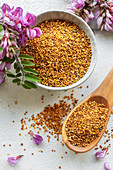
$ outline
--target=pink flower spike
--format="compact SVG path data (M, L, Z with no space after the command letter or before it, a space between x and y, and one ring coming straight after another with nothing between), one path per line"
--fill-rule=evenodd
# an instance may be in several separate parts
M36 32L36 38L39 38L42 34L42 32L39 28L35 27L34 29Z
M109 166L108 162L105 162L104 165L105 170L111 170L111 168Z
M38 145L43 141L43 139L40 135L36 134L35 134L31 131L30 130L30 135L33 136L33 142Z
M8 161L10 165L14 166L18 161L18 159L22 157L24 155L19 155L16 157L8 157Z
M100 160L104 158L108 149L106 147L106 149L96 152L96 154L95 154L97 159L101 159Z

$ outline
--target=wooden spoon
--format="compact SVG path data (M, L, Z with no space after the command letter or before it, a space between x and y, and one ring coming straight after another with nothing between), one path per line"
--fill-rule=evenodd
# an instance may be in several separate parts
M92 149L100 140L106 128L111 112L111 111L113 104L113 67L110 72L105 79L97 89L91 94L76 106L68 115L65 120L63 124L62 130L62 134L63 140L67 147L76 152L80 152L81 153L86 152ZM78 107L84 103L85 102L87 101L96 101L96 102L101 104L101 103L105 105L106 108L108 108L108 118L106 120L105 126L102 130L99 137L98 137L91 143L87 146L86 147L82 147L74 146L68 141L68 136L67 138L65 127L68 119L71 115L76 109Z

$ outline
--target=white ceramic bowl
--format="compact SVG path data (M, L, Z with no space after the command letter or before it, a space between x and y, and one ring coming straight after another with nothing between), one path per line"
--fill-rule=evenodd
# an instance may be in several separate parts
M71 85L63 87L52 87L41 84L37 82L36 85L45 89L50 90L67 90L75 87L80 85L81 84L90 76L94 68L96 63L97 51L95 37L91 29L85 21L79 17L73 14L71 14L67 12L63 11L48 11L50 12L46 12L41 14L37 16L37 20L36 25L46 20L56 19L72 21L82 29L86 34L88 38L90 38L92 53L91 62L88 70L86 74L79 80L75 83L74 83Z

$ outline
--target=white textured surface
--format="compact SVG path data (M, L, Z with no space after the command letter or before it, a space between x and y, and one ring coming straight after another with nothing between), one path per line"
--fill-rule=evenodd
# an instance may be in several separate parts
M0 170L13 170L11 169L20 170L57 170L60 165L63 170L94 170L96 169L101 170L105 169L103 165L105 161L108 161L112 169L113 166L113 157L112 146L109 151L110 154L105 157L104 160L99 161L95 159L95 150L93 149L87 153L81 154L76 154L68 149L67 147L63 147L59 142L52 138L50 143L47 142L47 136L42 133L44 140L39 146L35 145L30 139L29 135L25 136L26 131L21 132L20 127L20 120L23 116L24 113L27 109L29 117L33 113L35 114L39 112L48 104L52 104L59 101L57 97L60 93L61 100L63 96L71 93L71 90L65 92L49 92L43 89L39 88L36 90L32 90L28 91L11 83L11 80L7 78L4 84L0 86ZM96 36L98 51L98 56L97 63L95 69L93 73L87 81L83 84L83 88L79 89L75 88L74 94L80 101L96 89L111 69L113 65L113 32L100 32L96 32ZM23 0L19 1L9 0L7 3L7 0L2 0L1 4L4 2L12 5L19 6L23 7L25 11L31 12L37 15L38 14L48 10L61 9L65 10L69 0L31 0L33 1ZM24 157L19 160L18 164L14 168L10 166L7 162L7 154L10 154L11 156L15 156L19 154L24 154ZM113 119L112 114L108 125L109 129L113 124ZM42 104L40 99L42 95L45 95L45 102ZM102 145L105 139L103 137L100 142ZM41 148L44 152L42 153L38 152ZM56 149L56 152L51 152L51 149ZM15 100L18 101L17 105L14 104ZM19 146L22 142L25 146ZM22 132L22 136L17 135ZM1 146L5 143L6 147ZM69 152L66 156L65 151ZM84 94L84 97L81 97L81 94ZM65 158L60 159L62 155ZM85 87L89 84L89 88ZM15 119L15 123L11 122ZM113 142L111 138L111 146ZM34 156L30 155L34 152ZM53 93L53 96L50 95ZM11 147L8 145L11 144ZM26 148L26 151L23 149ZM7 106L10 105L10 107Z

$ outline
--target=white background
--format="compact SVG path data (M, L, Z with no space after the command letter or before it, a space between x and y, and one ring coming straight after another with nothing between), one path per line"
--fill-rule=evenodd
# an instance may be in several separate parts
M0 86L0 170L13 170L11 169L20 170L57 170L60 165L62 170L104 170L104 162L108 161L111 167L113 167L113 157L112 146L109 150L109 154L104 159L100 161L96 160L95 155L95 150L93 149L86 153L77 155L66 147L67 146L63 147L60 142L56 141L56 139L52 138L49 144L47 141L46 133L44 136L43 129L41 133L45 140L38 146L33 143L30 139L30 135L24 136L27 134L27 130L21 132L21 127L20 121L23 116L24 118L24 113L27 109L28 112L27 117L31 116L32 114L36 114L43 110L44 106L58 102L58 96L60 93L60 100L66 95L71 95L71 90L64 92L65 91L57 92L49 92L43 89L39 88L36 90L26 90L21 87L18 87L14 84L12 84L11 79L7 78L4 84ZM87 96L97 88L103 80L113 66L113 32L104 32L96 31L95 34L97 43L98 51L98 56L96 66L92 74L87 81L82 84L83 88L81 89L75 88L74 96L79 99L79 102ZM12 6L19 6L23 8L26 13L28 11L37 15L43 12L56 9L61 10L66 10L67 5L69 2L69 0L18 0L1 0L1 4L6 3ZM14 167L10 166L7 161L7 154L10 154L10 156L16 156L20 154L24 154L24 158L23 156ZM113 123L113 117L112 114L108 126L109 130ZM43 105L41 102L41 96L44 95L45 99ZM104 136L100 142L101 145L105 141ZM42 153L38 152L41 148L44 152ZM51 152L52 149L56 149L56 152ZM17 105L15 105L15 100L17 100ZM20 132L23 136L18 136ZM69 152L66 156L65 151ZM4 143L7 146L2 147ZM89 88L85 88L88 84ZM83 98L80 94L84 94ZM15 123L11 123L14 119ZM111 138L111 146L113 142ZM19 145L23 142L23 146ZM31 155L32 152L35 155ZM8 145L11 144L11 147ZM26 148L26 151L23 149ZM63 156L63 159L60 157ZM50 95L53 94L53 96ZM10 107L7 106L10 105Z

